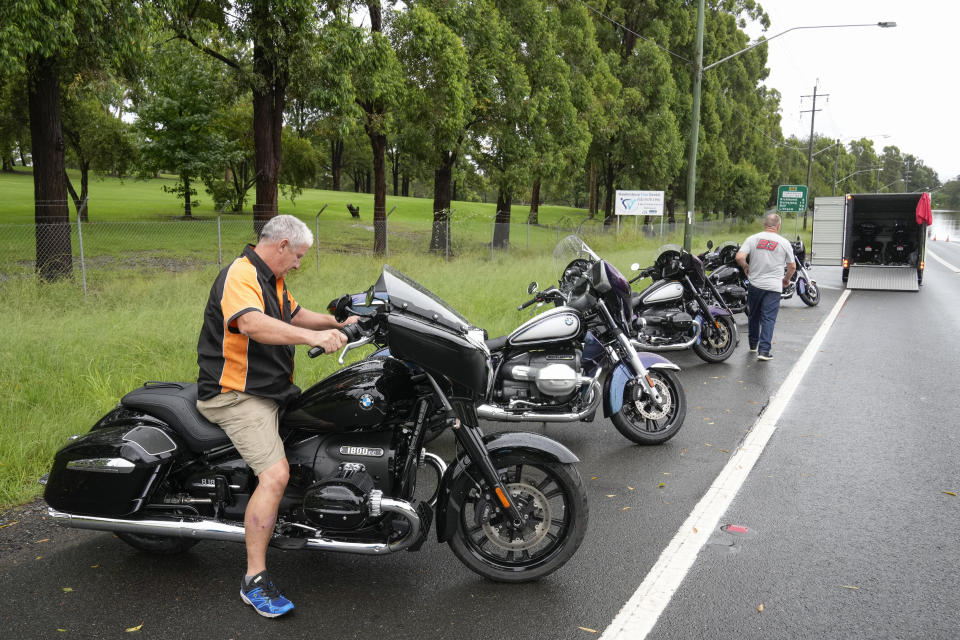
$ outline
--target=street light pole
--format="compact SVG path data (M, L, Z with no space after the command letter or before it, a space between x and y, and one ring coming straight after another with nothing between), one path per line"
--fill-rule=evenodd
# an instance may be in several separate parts
M896 22L890 21L863 24L817 25L793 27L738 51L704 67L702 63L703 51L704 0L698 0L696 48L693 71L693 112L691 116L691 127L688 157L687 198L687 214L684 226L684 249L689 252L692 250L692 229L695 207L696 169L700 113L700 98L703 72L785 34L795 30L808 29L859 27L873 27L890 28L898 26Z

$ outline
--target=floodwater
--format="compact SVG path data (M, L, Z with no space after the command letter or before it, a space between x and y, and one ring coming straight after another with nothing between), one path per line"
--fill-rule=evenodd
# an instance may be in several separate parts
M933 210L933 224L928 227L928 239L935 238L942 241L946 240L951 237L955 240L960 240L960 211Z

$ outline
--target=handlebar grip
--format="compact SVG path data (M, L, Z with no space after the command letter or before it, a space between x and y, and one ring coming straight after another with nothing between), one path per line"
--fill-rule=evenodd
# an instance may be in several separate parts
M538 302L538 298L534 298L524 303L517 308L518 311L522 310Z
M338 327L338 330L346 336L348 342L353 342L362 335L360 327L355 323L342 327ZM308 357L313 358L317 357L325 353L325 349L320 346L313 346L308 352Z

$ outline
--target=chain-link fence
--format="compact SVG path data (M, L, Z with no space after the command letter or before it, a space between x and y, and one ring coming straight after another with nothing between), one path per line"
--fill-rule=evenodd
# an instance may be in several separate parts
M190 269L220 267L232 260L247 243L256 242L251 216L221 214L216 216L196 217L171 216L155 220L117 221L89 220L78 225L75 221L46 224L0 224L0 280L18 277L74 275L86 291L88 274L122 270L176 272ZM667 238L683 229L682 223L668 223L657 218L616 220L606 223L602 218L568 215L548 224L529 223L525 215L515 216L511 223L498 223L494 214L459 212L455 208L438 221L394 217L395 207L380 221L324 215L324 210L304 220L315 234L315 242L300 268L321 264L321 255L335 253L389 257L404 254L431 254L451 259L467 256L494 256L497 252L523 250L546 255L561 238L574 232L587 239L616 233L625 238ZM696 233L708 237L714 230L728 229L736 220L697 222Z

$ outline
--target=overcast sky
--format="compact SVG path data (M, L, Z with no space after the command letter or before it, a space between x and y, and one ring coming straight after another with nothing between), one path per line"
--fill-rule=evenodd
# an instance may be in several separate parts
M766 38L798 26L874 23L881 21L895 21L898 27L887 29L877 27L801 29L774 38L768 46L768 67L771 73L765 84L781 91L782 129L785 136L808 137L810 129L810 113L813 90L817 86L815 133L846 141L862 137L873 138L877 152L891 144L922 159L925 165L934 169L943 183L960 175L960 138L957 67L960 38L960 0L758 0L772 20ZM754 38L762 32L754 27L747 30ZM705 57L704 65L714 62Z

